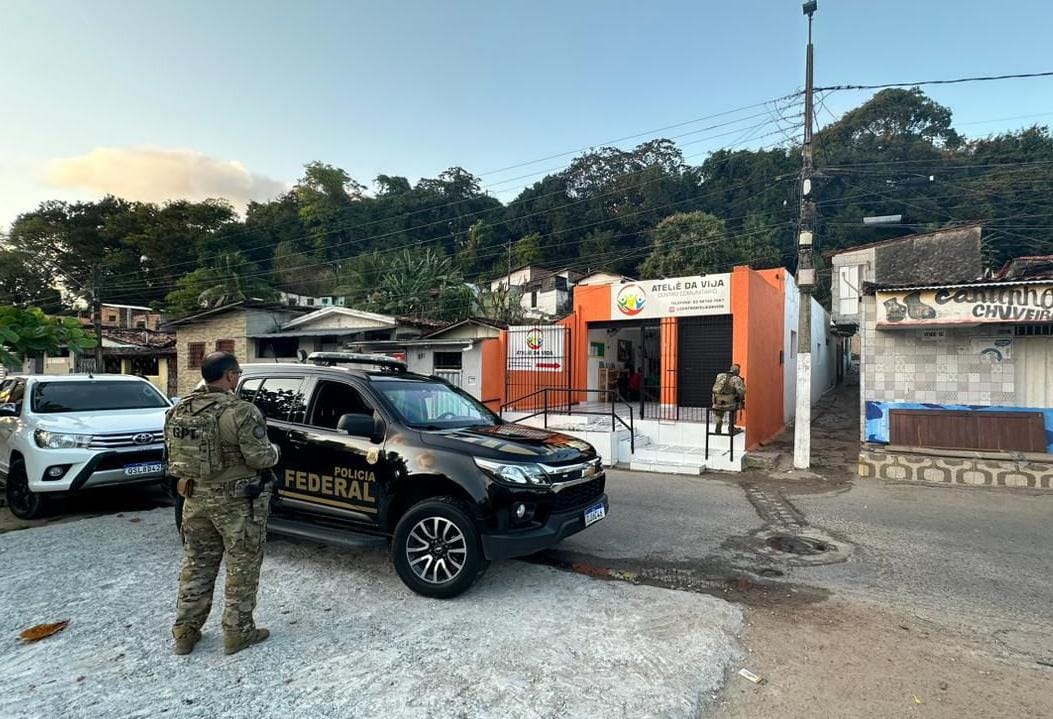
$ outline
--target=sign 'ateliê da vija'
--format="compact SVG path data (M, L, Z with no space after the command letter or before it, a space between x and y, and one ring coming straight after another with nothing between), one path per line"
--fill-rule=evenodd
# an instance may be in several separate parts
M611 295L611 319L644 319L677 316L719 315L730 313L730 295L731 275L726 273L700 276L683 277L635 282L613 287Z
M1053 323L1053 283L1047 284L995 284L956 286L922 290L877 291L878 326L888 328L924 325L973 325L985 323Z

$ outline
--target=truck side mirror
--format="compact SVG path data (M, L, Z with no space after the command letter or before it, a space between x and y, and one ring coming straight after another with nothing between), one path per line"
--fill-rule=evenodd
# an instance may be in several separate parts
M343 414L340 418L337 425L337 430L352 436L365 438L373 440L378 433L377 423L372 415L362 414Z

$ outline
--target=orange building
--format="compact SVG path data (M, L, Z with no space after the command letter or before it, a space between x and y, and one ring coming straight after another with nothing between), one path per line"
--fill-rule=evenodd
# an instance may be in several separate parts
M501 336L501 352L506 360L497 367L489 364L490 387L502 386L502 406L508 419L572 432L599 446L601 453L638 468L698 474L703 468L740 469L743 452L777 435L784 427L785 339L787 276L783 268L756 271L744 266L724 274L576 287L571 314L554 325L510 328ZM731 437L713 432L716 417L710 412L711 391L716 375L734 363L738 364L747 387L746 408L735 418L740 432Z

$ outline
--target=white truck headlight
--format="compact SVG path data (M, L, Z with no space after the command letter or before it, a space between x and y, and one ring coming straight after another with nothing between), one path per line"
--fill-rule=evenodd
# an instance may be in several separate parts
M85 448L90 447L91 435L72 434L51 432L37 429L34 433L34 439L38 447L48 449L70 449Z
M543 486L551 483L550 477L537 465L529 463L509 463L478 458L474 458L476 465L498 480L506 484Z

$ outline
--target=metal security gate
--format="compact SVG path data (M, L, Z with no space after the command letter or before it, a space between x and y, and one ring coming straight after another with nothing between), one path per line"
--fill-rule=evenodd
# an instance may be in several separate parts
M678 389L677 394L681 418L700 422L704 416L703 409L711 406L711 390L717 374L727 370L732 363L733 339L732 315L709 316L679 318L677 330Z
M503 409L515 411L534 411L546 405L550 408L584 401L585 397L572 397L572 337L570 328L559 325L514 326L507 330L507 341L505 347L505 404Z

